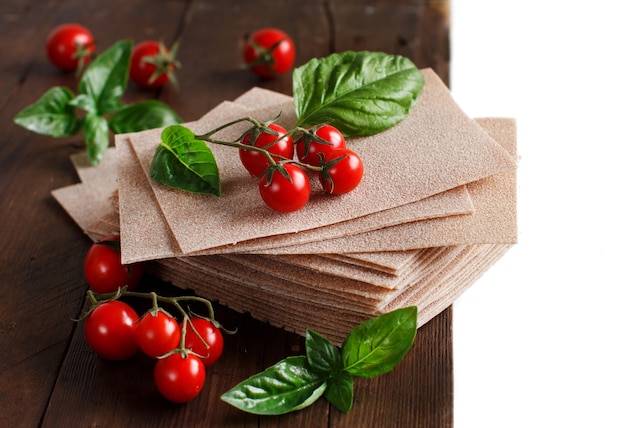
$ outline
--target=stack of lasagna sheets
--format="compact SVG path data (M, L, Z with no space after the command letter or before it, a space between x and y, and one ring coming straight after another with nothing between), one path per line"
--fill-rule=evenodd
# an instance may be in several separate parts
M454 101L447 87L431 69L424 69L425 85L422 94L404 122L374 136L349 139L348 146L362 157L366 173L358 189L343 196L323 195L321 185L312 177L312 195L309 204L296 213L282 214L267 208L259 196L256 182L240 164L237 149L211 144L222 182L222 196L192 194L162 186L149 178L149 164L160 141L160 129L116 136L114 148L110 148L100 166L90 167L84 154L71 157L81 182L52 192L54 197L93 241L118 232L121 237L123 263L150 261L152 272L162 279L241 312L248 312L255 318L300 334L311 328L339 344L354 326L376 315L409 305L418 305L420 327L446 308L517 241L516 196L516 131L513 119L499 118L470 119ZM262 122L280 115L277 121L288 129L297 121L291 97L255 87L233 101L223 102L197 121L184 124L196 134L203 134L237 118L250 116ZM248 126L242 123L223 130L214 137L223 140L236 139Z

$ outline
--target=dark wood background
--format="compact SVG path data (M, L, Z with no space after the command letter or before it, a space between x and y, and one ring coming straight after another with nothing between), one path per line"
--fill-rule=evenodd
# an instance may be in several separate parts
M266 26L280 27L293 37L298 48L297 64L334 52L348 50L380 50L409 57L420 67L432 67L447 82L449 77L449 45L448 4L446 0L335 1L139 0L69 0L65 1L3 0L0 6L0 233L3 243L0 256L0 427L141 427L301 426L306 427L445 427L453 424L452 312L450 308L418 330L415 346L392 373L369 380L356 380L354 410L345 415L321 399L305 410L279 417L259 417L242 413L220 401L219 396L239 381L288 355L304 353L302 338L217 305L217 319L240 330L235 336L226 336L225 351L219 362L208 371L205 388L199 397L186 405L172 405L158 395L152 383L152 362L138 355L129 362L113 363L101 360L89 349L82 333L82 324L71 321L81 313L87 288L81 266L90 241L49 194L54 189L78 182L68 156L84 149L81 137L54 139L33 134L13 124L12 117L55 84L76 89L74 75L61 73L48 63L43 49L47 33L59 23L78 22L93 30L100 52L119 39L159 39L168 44L181 36L179 57L184 67L177 72L180 88L169 87L157 92L144 92L130 84L123 101L129 102L155 97L169 104L186 120L195 120L220 102L234 98L256 85L291 95L291 76L263 82L241 68L240 45L245 34ZM155 278L146 278L142 286L175 291Z

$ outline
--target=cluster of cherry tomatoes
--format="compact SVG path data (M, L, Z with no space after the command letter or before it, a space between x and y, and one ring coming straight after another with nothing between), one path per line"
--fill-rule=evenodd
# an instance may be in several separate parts
M287 34L280 30L271 28L264 28L256 31L246 38L242 53L246 66L252 71L261 77L270 79L286 73L293 68L295 60L295 46L293 41ZM161 88L170 82L176 83L174 72L181 64L175 59L178 43L174 43L171 49L167 47L161 42L153 40L146 40L135 45L132 52L129 73L129 78L142 88L149 89ZM93 35L86 27L75 23L66 23L55 28L49 33L46 43L46 53L51 63L63 71L82 71L90 61L95 52L96 47Z
M292 136L285 128L275 123L271 123L259 132L248 132L241 140L242 145L265 149L261 151L239 148L239 154L242 164L253 177L259 177L259 192L266 205L279 212L291 212L299 210L308 203L311 193L311 187L307 170L314 171L323 187L325 193L339 195L350 192L358 186L363 176L363 162L355 152L347 148L345 138L338 129L328 124L320 125L304 131L301 137L294 143ZM275 163L273 165L266 153L270 154ZM299 162L292 161L295 155Z
M182 323L159 305L159 297L153 293L132 293L143 273L142 264L122 265L119 249L119 236L112 236L93 244L86 255L84 266L86 279L92 290L100 295L120 293L121 286L127 295L141 295L153 299L153 308L140 316L129 304L114 297L95 302L85 319L84 331L88 345L102 358L116 361L127 360L140 351L155 360L154 379L157 390L167 399L176 403L184 403L196 397L204 387L206 368L214 364L221 356L224 344L222 333L214 321L200 316L184 314ZM185 297L172 298L162 298L163 300L177 302Z

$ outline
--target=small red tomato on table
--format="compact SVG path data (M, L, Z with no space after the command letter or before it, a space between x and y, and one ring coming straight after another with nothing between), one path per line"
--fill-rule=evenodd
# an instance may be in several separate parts
M46 53L51 63L61 70L66 71L72 71L81 70L88 64L95 49L94 38L91 32L85 27L79 24L73 23L67 23L54 28L49 34L46 41Z
M291 70L294 64L296 52L294 43L290 36L283 31L275 28L262 28L252 33L246 40L243 50L243 55L245 63L249 69L258 75L263 78L270 79L284 74Z
M85 278L89 286L97 293L111 293L116 291L121 287L126 286L130 290L134 289L140 281L143 275L144 265L140 263L128 265L122 265L120 247L120 236L110 236L92 244L87 253L84 262L84 272Z
M201 391L204 385L206 374L206 370L199 357L192 354L176 352L164 358L157 360L154 371L154 379L157 390L168 400L175 403L184 403L189 401L196 397Z
M136 338L139 348L143 353L152 358L158 358L177 348L179 344L181 335L181 330L175 318L161 310L146 312L139 320L137 324Z
M101 357L109 360L118 361L129 359L135 354L138 348L136 340L136 331L138 316L135 310L127 304L118 300L113 300L99 305L90 313L85 322L84 329L86 339L91 348Z

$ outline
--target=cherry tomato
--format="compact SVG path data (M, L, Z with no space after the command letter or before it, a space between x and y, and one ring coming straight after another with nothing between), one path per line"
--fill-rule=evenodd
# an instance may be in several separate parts
M363 176L363 163L360 157L354 152L348 149L343 150L339 149L328 154L325 158L326 167L319 175L320 181L327 193L339 195L347 193L355 189L359 184Z
M115 300L100 304L90 313L85 322L84 329L87 342L95 352L103 358L116 361L128 359L134 355L138 348L135 338L136 326L138 315L132 307L125 303L120 301Z
M174 58L175 52L171 52L161 43L156 41L148 40L135 45L132 52L130 65L129 76L139 87L146 89L152 89L159 88L167 84L170 80L174 78L174 71L180 65Z
M262 198L269 207L277 211L286 213L296 211L302 208L308 201L310 197L310 183L307 175L301 168L293 164L285 164L283 166L291 181L284 176L280 171L274 171L271 175L271 182L267 183L268 177L268 173L264 174L259 181L259 190Z
M165 398L175 403L184 403L189 401L196 397L201 391L203 387L206 375L205 369L199 358L192 354L182 355L179 353L175 353L165 358L157 360L154 371L154 378L157 389Z
M181 336L181 331L179 326L175 319L161 310L156 311L149 311L143 315L137 324L136 335L136 340L140 350L148 356L152 358L156 358L165 354L177 348L179 344Z
M47 55L51 63L63 71L74 71L88 64L95 49L94 40L93 36L88 29L78 24L72 23L68 23L59 26L52 30L47 39L46 44L46 49Z
M87 252L84 262L84 272L85 278L90 287L97 293L106 293L115 292L119 288L126 285L130 291L135 288L141 279L144 269L144 265L140 263L128 265L123 265L121 261L121 254L119 249L120 241L120 236L110 236L93 244Z
M261 77L269 79L285 74L292 68L295 60L295 46L293 40L283 31L273 28L263 28L251 34L247 39L243 49L243 54L244 60L249 69Z
M287 130L278 124L272 123L267 126L276 134L265 131L260 133L252 145L252 134L248 133L242 138L241 143L248 146L253 145L260 148L264 148L272 154L284 157L285 158L292 159L294 155L294 145L293 140L290 135L287 135ZM264 153L251 150L239 149L239 154L241 162L246 169L253 177L260 177L270 164L269 161ZM272 158L278 160L277 156Z
M185 347L195 353L202 357L201 360L205 367L209 367L217 361L222 354L224 344L222 335L219 329L210 321L206 319L198 317L191 317L189 321L197 331L197 335L188 324L185 339Z
M338 129L330 125L326 124L321 126L316 129L311 129L311 134L305 134L296 144L296 152L299 160L310 165L319 166L320 162L319 154L324 154L325 156L332 151L336 149L346 149L346 142L344 137Z

